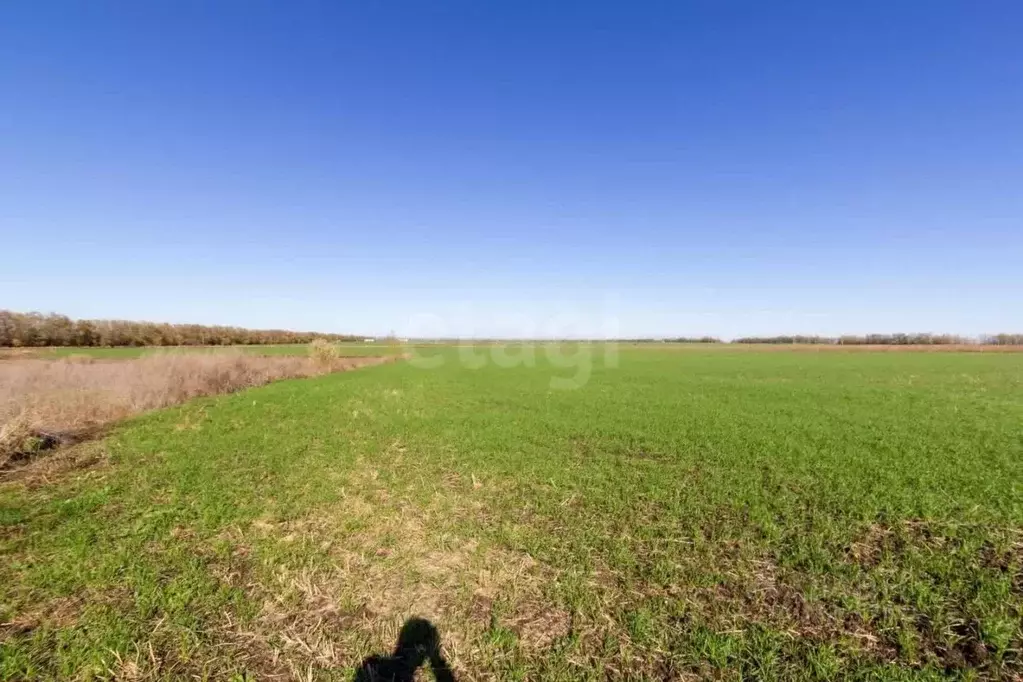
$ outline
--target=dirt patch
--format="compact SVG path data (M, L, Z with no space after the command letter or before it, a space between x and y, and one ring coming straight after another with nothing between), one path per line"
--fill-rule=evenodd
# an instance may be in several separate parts
M64 448L101 436L105 430L102 426L97 425L85 427L72 431L64 431L34 427L26 414L22 413L0 427L0 480L5 480L9 470L23 467L48 452L60 448Z
M11 620L7 622L0 623L0 643L11 636L26 635L40 627L65 628L72 626L77 620L84 603L82 598L61 598L52 600L33 609L21 613Z
M918 518L895 524L871 524L848 548L848 559L863 570L862 588L867 590L867 600L876 603L883 601L879 591L887 596L889 612L899 614L904 638L908 632L912 644L907 648L902 640L890 639L887 646L908 660L930 662L951 671L971 669L1000 675L1020 665L1015 653L1020 645L1018 628L1005 655L999 654L990 637L986 639L973 604L974 594L972 586L1008 579L1012 591L1019 595L1023 581L1023 530L1012 528L987 529L998 542L990 539L980 544L967 541L974 532L968 524L937 524ZM896 579L918 583L922 589L942 595L943 603L938 619L933 617L934 609L923 609L911 599L887 592L886 586ZM925 569L932 557L941 557L935 569ZM958 576L950 582L946 574Z
M261 606L255 622L234 629L228 636L250 650L266 675L306 675L309 669L334 669L357 665L363 657L391 649L403 623L414 617L430 620L439 630L445 657L460 679L472 679L470 671L486 669L494 647L490 639L496 629L513 635L513 648L521 652L542 652L570 633L570 612L551 600L545 587L557 578L553 570L523 553L487 546L448 522L464 510L452 509L446 496L425 507L396 502L383 506L372 488L314 516L288 522L256 521L248 531L267 541L290 545L304 543L321 551L326 560L298 566L279 564L272 575L244 587ZM373 481L371 470L364 477Z
M714 630L721 632L742 632L752 625L765 626L793 637L825 643L846 640L854 649L890 661L897 653L887 644L871 622L818 599L809 599L807 587L798 582L798 574L782 570L771 557L761 557L750 561L742 561L726 572L728 577L722 584L696 590L691 599L698 607L697 611Z
M962 539L945 528L940 528L924 520L910 519L894 525L874 523L869 526L848 546L847 555L852 561L865 568L872 568L887 560L893 560L910 551L922 549L935 552L958 551L962 546ZM1020 555L999 552L991 545L987 544L980 551L979 564L990 567L999 564L1003 570L1008 570L1009 563L1014 559L1018 560ZM1013 544L1017 549L1023 545L1018 541Z
M108 452L102 441L89 441L60 449L43 457L35 457L27 460L18 465L0 471L0 483L15 483L28 489L38 488L73 475L77 472L85 472L85 475L93 475L103 470L108 462Z

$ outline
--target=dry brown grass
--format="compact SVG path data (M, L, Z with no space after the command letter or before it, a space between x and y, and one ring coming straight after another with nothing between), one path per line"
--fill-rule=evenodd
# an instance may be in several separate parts
M82 356L53 360L26 357L5 360L0 366L0 469L11 460L48 446L79 438L119 419L145 411L177 404L198 397L232 392L282 379L308 377L385 362L394 358L337 358L282 356L265 357L234 351L211 353L179 353L157 354L129 360L98 360Z
M289 545L297 543L318 547L331 558L324 565L278 565L268 580L239 572L221 575L226 582L240 586L263 607L253 623L227 624L225 638L246 651L247 665L263 679L302 679L308 670L335 670L355 666L364 656L391 648L403 623L414 616L429 619L441 631L445 657L460 680L490 679L491 675L473 673L487 669L496 653L486 640L496 618L516 636L518 650L541 654L570 633L571 614L545 594L545 586L557 580L557 572L524 553L488 546L459 530L457 519L480 510L463 500L453 500L439 493L424 507L395 499L369 470L359 468L351 474L352 487L340 505L324 508L307 517L285 521L261 519L227 539L237 543L243 556L253 538Z
M5 360L18 359L30 357L34 357L39 355L39 349L21 348L12 348L2 347L0 350L0 361Z

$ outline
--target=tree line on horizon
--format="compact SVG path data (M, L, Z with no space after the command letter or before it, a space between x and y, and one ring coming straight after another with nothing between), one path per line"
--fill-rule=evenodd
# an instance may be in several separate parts
M300 344L319 339L335 342L353 341L360 337L350 335L282 330L257 330L218 325L178 324L117 320L75 320L60 314L21 313L0 309L0 347L36 347L59 346L82 347L113 346L198 346Z
M725 343L742 344L767 344L790 345L794 344L845 345L1023 345L1023 334L1007 334L983 335L977 338L948 334L916 333L894 333L888 334L846 335L836 337L809 335L789 335L742 337L725 342L716 337L707 336L695 337L617 339L625 343L668 343L713 344Z
M300 344L319 339L335 342L358 341L362 336L339 334L282 330L257 330L218 325L178 324L117 320L74 320L61 314L21 313L0 309L0 347L35 347L58 346L82 347L99 346L200 346ZM730 342L738 344L817 344L840 345L960 345L980 343L990 345L1023 345L1023 334L1003 333L972 338L959 335L922 333L916 334L889 334L848 335L837 337L794 335L737 338ZM724 343L721 339L709 336L693 337L617 339L626 343L678 343L711 344Z
M617 341L625 343L671 343L694 344L711 344L724 343L720 338L708 336L703 336L699 337L649 338L617 339Z
M1023 345L1023 334L1006 334L984 335L977 338L948 334L916 333L894 333L888 334L846 335L835 337L797 335L793 336L745 337L734 339L731 343L744 344L816 344L839 345L972 345L977 343L987 345Z

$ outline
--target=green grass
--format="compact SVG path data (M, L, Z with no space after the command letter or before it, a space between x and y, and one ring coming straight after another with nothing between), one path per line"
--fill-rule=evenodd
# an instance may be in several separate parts
M550 379L575 373L538 357L534 367L466 369L457 350L429 348L444 364L428 370L406 363L270 386L145 415L121 426L106 441L38 463L0 486L0 679L157 678L284 675L347 680L363 655L389 649L402 620L416 613L435 622L459 679L659 679L683 676L729 679L996 679L1022 673L1020 620L1023 613L1023 354L785 352L625 349L616 368L596 364L588 382L576 390L553 390Z

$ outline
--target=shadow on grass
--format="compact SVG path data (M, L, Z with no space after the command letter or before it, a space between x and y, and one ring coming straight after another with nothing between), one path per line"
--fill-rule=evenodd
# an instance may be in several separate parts
M437 682L454 682L454 676L440 652L440 638L436 627L426 619L413 618L406 621L401 630L394 652L388 656L374 655L365 659L356 673L353 682L412 682L417 669L428 661Z

